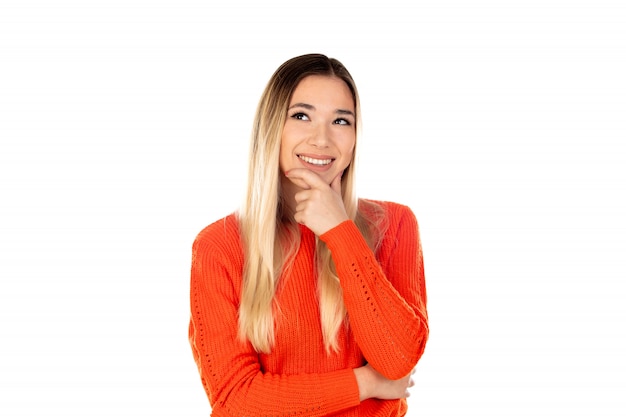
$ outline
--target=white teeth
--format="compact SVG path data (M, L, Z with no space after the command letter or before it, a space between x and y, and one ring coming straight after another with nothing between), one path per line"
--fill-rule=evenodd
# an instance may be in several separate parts
M320 159L316 159L300 155L298 155L299 158L308 163L316 165L327 165L331 163L333 159L326 159L322 160Z

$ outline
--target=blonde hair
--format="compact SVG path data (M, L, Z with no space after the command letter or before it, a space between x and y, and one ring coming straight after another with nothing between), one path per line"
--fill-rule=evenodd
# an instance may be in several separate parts
M341 78L351 90L355 105L357 137L360 130L360 105L355 83L347 70L338 60L319 54L310 54L293 58L282 64L271 77L260 99L254 120L251 138L247 194L238 216L244 249L243 285L239 310L239 337L243 340L249 340L258 352L270 353L274 340L274 322L279 310L275 297L281 275L286 272L299 244L299 228L286 213L281 194L279 160L282 132L290 99L300 81L311 74ZM341 288L330 252L323 241L317 239L316 250L316 259L321 327L327 352L338 351L337 335L342 325L347 325L347 318ZM342 177L342 197L348 216L353 219L371 247L375 250L382 234L379 230L382 209L373 203L358 200L355 191L355 144L352 160Z

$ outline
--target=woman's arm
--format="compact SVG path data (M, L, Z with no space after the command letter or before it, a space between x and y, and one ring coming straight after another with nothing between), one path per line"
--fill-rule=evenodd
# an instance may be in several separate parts
M424 279L422 253L417 222L414 215L407 207L393 204L387 204L389 226L377 259L352 221L346 221L320 236L331 251L344 293L344 299L350 319L350 326L367 361L385 377L394 380L406 377L414 367L423 353L429 332L426 308L426 295Z
M251 344L240 341L237 336L238 326L237 322L239 293L233 283L233 277L240 275L241 261L233 251L227 251L220 247L223 243L205 237L194 242L190 293L191 315L189 330L189 339L202 382L211 404L214 416L269 415L277 416L299 414L314 416L322 416L356 406L360 403L358 383L353 370L347 369L320 374L278 375L262 371L257 354Z

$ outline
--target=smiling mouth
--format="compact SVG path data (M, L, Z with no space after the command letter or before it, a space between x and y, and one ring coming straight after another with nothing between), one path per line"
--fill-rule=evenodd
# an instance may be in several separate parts
M322 166L328 165L335 159L317 159L301 155L297 155L298 157L299 158L305 162L306 162L313 165Z

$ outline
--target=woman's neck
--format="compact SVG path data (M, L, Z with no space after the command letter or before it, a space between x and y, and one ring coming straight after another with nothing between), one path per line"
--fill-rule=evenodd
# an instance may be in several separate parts
M303 189L297 186L291 181L281 174L281 197L284 205L283 209L283 216L293 221L293 214L295 213L297 204L295 199L295 195Z

